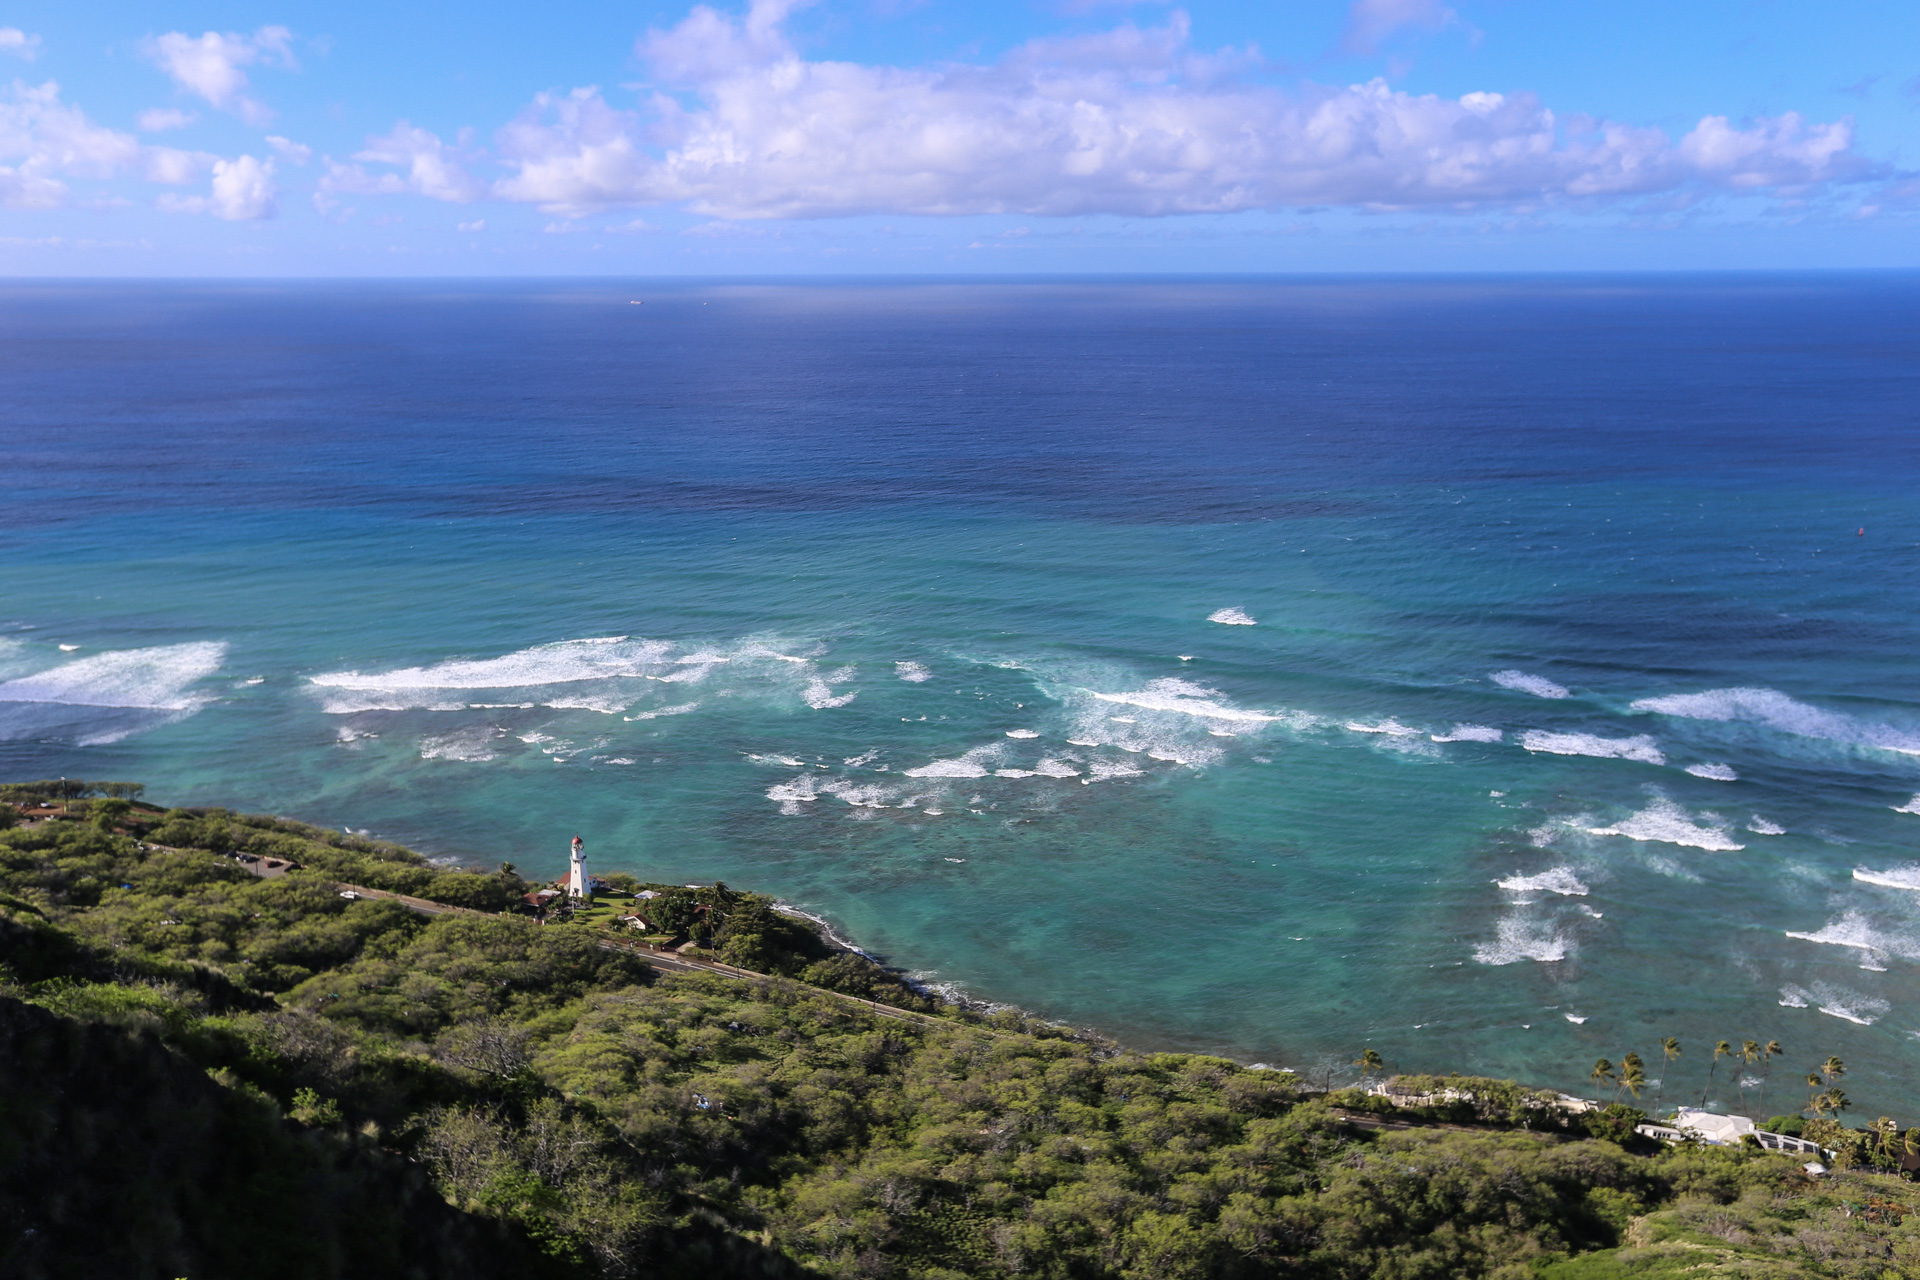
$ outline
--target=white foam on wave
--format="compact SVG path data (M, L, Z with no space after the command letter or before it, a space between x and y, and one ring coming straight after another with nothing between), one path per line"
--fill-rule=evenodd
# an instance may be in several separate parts
M1237 607L1227 607L1219 609L1208 615L1208 621L1224 625L1252 626L1256 625L1256 620Z
M1167 677L1151 681L1141 690L1118 693L1087 692L1094 698L1104 702L1231 723L1256 724L1273 722L1285 718L1264 712L1236 708L1216 700L1221 696L1220 692L1177 677Z
M479 763L497 759L499 754L494 748L500 733L490 728L459 731L451 734L423 739L418 746L421 759Z
M639 713L624 718L630 722L647 720L689 713L697 709L702 704L694 702L663 707Z
M1512 876L1494 881L1498 886L1510 892L1550 892L1564 896L1586 896L1589 892L1588 886L1578 879L1571 867L1561 866L1528 877L1517 872Z
M956 759L937 759L917 768L904 770L904 776L912 778L976 778L988 776L991 771L983 759L991 754L996 748L991 746L972 749Z
M192 642L180 644L104 652L0 683L0 702L31 703L157 711L192 711L205 704L207 699L190 691L192 685L219 670L229 649L225 642Z
M547 643L491 659L456 660L383 672L338 671L311 676L308 681L317 687L386 693L411 690L523 688L642 675L665 662L673 646L659 641L632 642L624 636Z
M1392 717L1373 724L1354 721L1345 723L1343 727L1349 731L1367 734L1379 734L1395 737L1416 737L1423 731L1402 724Z
M928 681L933 677L931 671L921 663L912 661L900 661L895 663L896 674L900 680L912 683L920 683Z
M1001 768L994 771L994 776L1016 779L1022 779L1037 776L1035 771L1012 768Z
M832 779L819 784L817 793L832 796L856 808L885 808L898 793L898 789L875 783L844 779Z
M1894 955L1909 959L1920 959L1920 946L1914 939L1893 934L1877 927L1858 910L1850 910L1837 919L1828 921L1820 930L1808 932L1784 931L1787 937L1815 943L1851 948L1879 957Z
M1015 729L1004 732L1006 737L1014 739L1034 739L1040 736L1038 732L1030 729Z
M1032 772L1037 776L1056 778L1080 777L1080 771L1067 762L1052 758L1044 758L1035 765Z
M1497 743L1503 740L1503 730L1494 727L1464 723L1458 723L1445 734L1430 735L1431 740L1436 743L1465 742Z
M857 698L858 690L841 695L836 695L828 682L824 679L817 678L809 681L801 696L808 706L817 710L837 708L847 705Z
M1751 816L1751 820L1746 829L1752 833L1764 835L1780 835L1786 833L1786 829L1782 826L1756 814Z
M1815 982L1811 990L1793 983L1781 987L1778 1003L1783 1007L1794 1008L1816 1007L1819 1012L1861 1025L1871 1025L1890 1010L1890 1005L1887 1001L1835 987L1823 982Z
M791 816L802 812L800 805L816 801L815 780L812 775L801 775L788 782L770 787L765 793L766 797L781 804L781 813Z
M1564 1018L1570 1023L1577 1025L1583 1024L1589 1020L1589 1016L1577 1015L1569 1012L1563 1014Z
M1499 686L1547 699L1564 699L1570 696L1569 690L1551 680L1514 669L1492 672L1488 678Z
M630 700L617 698L571 697L563 697L549 700L541 704L553 709L568 710L588 710L603 714L616 714L625 710L630 704Z
M1805 704L1773 689L1739 687L1642 699L1632 702L1629 709L1697 720L1749 723L1804 737L1909 754L1920 754L1920 736L1883 723L1868 721Z
M1129 777L1143 776L1145 772L1123 761L1105 761L1097 760L1090 762L1087 776L1081 780L1084 784Z
M1732 767L1719 763L1697 763L1686 767L1684 771L1693 776L1711 780L1726 781L1738 781L1738 774Z
M1920 864L1910 864L1905 866L1879 871L1856 867L1852 874L1854 880L1882 887L1920 892Z
M1906 804L1890 807L1896 812L1912 814L1920 814L1920 794L1915 794Z
M1481 964L1501 966L1525 960L1540 962L1555 962L1565 959L1569 950L1569 941L1547 922L1535 921L1516 916L1509 916L1499 921L1494 939L1475 948L1472 959Z
M1560 755L1623 759L1658 765L1665 764L1665 759L1653 737L1643 735L1614 739L1583 733L1562 733L1530 729L1521 736L1521 744L1527 751Z
M1643 842L1661 842L1716 852L1740 852L1745 846L1731 839L1730 826L1715 813L1702 813L1698 822L1680 806L1666 796L1658 796L1649 807L1609 826L1585 828L1590 834L1620 836Z

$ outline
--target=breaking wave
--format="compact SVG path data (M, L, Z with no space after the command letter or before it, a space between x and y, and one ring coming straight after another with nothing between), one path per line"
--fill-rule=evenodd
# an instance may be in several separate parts
M1856 867L1851 875L1857 881L1882 887L1920 892L1920 864L1910 864L1906 866L1879 871Z
M1566 896L1586 896L1589 892L1588 886L1578 879L1570 867L1562 866L1531 876L1522 875L1517 872L1512 876L1494 881L1499 887L1513 893L1535 892L1544 891Z
M1831 920L1816 932L1784 931L1787 937L1810 942L1852 948L1879 957L1894 955L1909 959L1920 958L1920 946L1912 939L1890 934L1876 927L1860 911L1849 911L1837 919Z
M1436 743L1459 742L1471 742L1494 743L1501 742L1504 736L1502 729L1474 724L1458 723L1445 734L1430 735L1431 740Z
M1706 721L1749 723L1804 737L1909 754L1920 754L1920 736L1885 724L1868 721L1803 703L1773 689L1741 687L1641 699L1629 704L1632 710Z
M1227 607L1219 609L1208 615L1208 621L1224 625L1254 626L1257 621L1239 608Z
M1691 775L1705 779L1723 781L1738 781L1738 773L1728 765L1716 763L1697 763L1686 767L1684 771Z
M1560 733L1541 730L1529 730L1521 736L1521 745L1528 751L1561 755L1624 759L1658 765L1666 762L1654 738L1644 735L1613 739L1582 733Z
M1476 947L1472 958L1478 963L1495 966L1502 966L1525 960L1540 962L1553 962L1565 959L1569 949L1569 941L1548 923L1532 921L1510 916L1498 922L1495 938Z
M1888 1002L1817 982L1811 989L1794 984L1786 984L1779 989L1779 1005L1790 1008L1816 1007L1819 1012L1861 1025L1871 1025L1890 1010Z
M1570 696L1568 689L1548 679L1517 670L1510 669L1492 673L1489 677L1496 685L1546 699L1564 699Z
M1620 836L1643 842L1660 842L1718 852L1741 851L1745 846L1732 840L1729 825L1716 814L1702 813L1697 823L1681 806L1661 795L1648 807L1610 826L1587 828L1589 834Z
M216 672L224 662L228 647L224 642L196 642L105 652L0 683L0 702L162 711L190 711L204 704L207 698L190 693L190 686Z

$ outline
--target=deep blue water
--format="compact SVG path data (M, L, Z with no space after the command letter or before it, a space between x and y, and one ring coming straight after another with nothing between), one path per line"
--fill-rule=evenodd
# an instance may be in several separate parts
M1920 619L1920 277L1786 276L1004 283L30 284L0 285L0 774L142 778L163 801L231 804L375 831L436 854L557 874L576 830L599 865L771 890L929 979L1122 1037L1292 1065L1349 1061L1370 1043L1396 1068L1481 1070L1574 1089L1591 1063L1677 1034L1688 1047L1665 1098L1697 1102L1714 1039L1780 1039L1785 1081L1839 1052L1858 1107L1920 1120L1920 955Z

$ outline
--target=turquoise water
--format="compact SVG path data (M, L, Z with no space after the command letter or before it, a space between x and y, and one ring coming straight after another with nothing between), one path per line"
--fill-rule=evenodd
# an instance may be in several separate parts
M1477 1070L1575 1089L1592 1063L1676 1034L1689 1048L1664 1097L1698 1103L1713 1039L1782 1041L1769 1112L1813 1062L1840 1053L1859 1109L1916 1120L1920 1042L1920 707L1915 704L1920 283L1911 276L821 284L19 285L0 288L6 498L0 523L0 773L144 779L160 800L260 808L398 839L436 855L558 874L576 831L598 866L770 890L929 981L1155 1046L1321 1069L1373 1045L1396 1070Z

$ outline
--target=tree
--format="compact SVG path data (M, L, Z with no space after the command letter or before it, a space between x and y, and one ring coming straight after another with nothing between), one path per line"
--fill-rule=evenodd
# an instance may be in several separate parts
M1728 1041L1722 1040L1716 1044L1712 1061L1710 1067L1708 1082L1702 1093L1700 1107L1705 1108L1717 1066L1718 1059L1722 1056L1731 1056L1733 1051Z
M1808 1100L1802 1110L1814 1110L1815 1098L1823 1083L1821 1075L1817 1071L1806 1074L1805 1081L1809 1089Z
M1745 1071L1745 1067L1760 1059L1761 1047L1758 1042L1752 1039L1744 1039L1738 1054L1741 1060L1742 1068L1738 1085L1741 1109L1745 1110L1744 1096L1748 1086L1748 1078Z
M1656 1097L1656 1113L1658 1113L1664 1092L1664 1077L1671 1068L1671 1064L1682 1055L1682 1048L1677 1038L1669 1036L1662 1039L1661 1044L1667 1065L1663 1070L1663 1074Z
M1352 1064L1361 1067L1363 1083L1370 1073L1380 1070L1384 1065L1383 1060L1377 1052L1370 1047L1363 1050L1362 1055Z
M1851 1107L1851 1102L1839 1088L1833 1087L1819 1097L1820 1111L1832 1113L1833 1118L1837 1121L1841 1112Z
M1637 1053L1629 1052L1623 1060L1620 1085L1632 1094L1637 1102L1646 1082L1646 1078L1643 1061Z
M1764 1115L1765 1111L1765 1092L1772 1058L1782 1055L1784 1051L1778 1040L1769 1040L1762 1050L1764 1059L1762 1080L1760 1090L1760 1104L1759 1109Z
M1830 1056L1818 1068L1820 1073L1830 1085L1842 1078L1846 1073L1846 1067L1842 1060L1835 1056Z
M1614 1079L1614 1065L1608 1058L1598 1058L1588 1075L1597 1088L1603 1087Z

